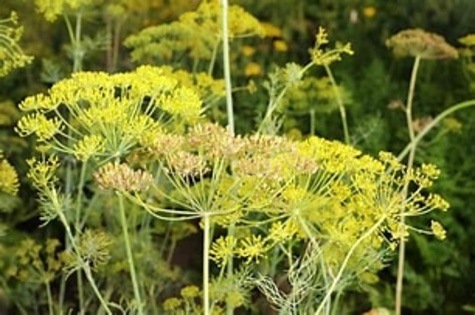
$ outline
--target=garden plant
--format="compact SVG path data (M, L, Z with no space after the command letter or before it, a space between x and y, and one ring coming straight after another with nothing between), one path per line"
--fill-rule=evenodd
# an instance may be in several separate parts
M420 4L421 18L390 27L392 8L410 8L410 1L377 5L377 1L315 1L227 1L29 0L22 6L10 0L0 12L0 269L0 314L332 314L457 314L475 312L475 293L469 291L472 228L475 217L471 210L474 188L471 136L474 132L475 36L464 25L449 39L425 28L424 12L459 12L456 1L429 1L433 6ZM464 7L475 16L475 5L462 1ZM382 38L369 40L360 34L377 34Z

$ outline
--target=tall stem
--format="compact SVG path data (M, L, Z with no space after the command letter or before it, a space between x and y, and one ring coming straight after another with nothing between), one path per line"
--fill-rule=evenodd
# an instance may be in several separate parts
M123 198L122 194L118 194L120 213L120 217L123 233L126 250L130 274L135 298L138 305L138 314L140 315L144 314L143 311L143 306L139 288L136 274L134 264L132 252L130 242L127 223Z
M228 0L221 0L222 18L222 28L223 50L223 63L225 83L226 103L228 123L229 131L233 136L235 132L233 103L232 94L232 88L230 64L229 51L228 20L228 9L229 5ZM209 260L210 228L209 215L205 215L204 219L205 221L204 253L203 264L203 294L205 315L209 314L209 289L208 285L209 281ZM226 271L229 278L233 273L233 262L232 258L229 258ZM228 227L228 235L230 236L234 235L235 229L234 223ZM226 315L233 315L233 308L226 304ZM210 68L210 75L213 68ZM216 51L212 53L215 55ZM214 59L212 64L214 66Z
M412 147L417 145L427 133L440 123L443 119L457 111L470 107L475 106L475 100L469 100L462 102L458 103L450 107L441 113L435 118L420 132L416 135L412 142L407 145L401 152L398 156L398 158L400 161L405 158L405 157L409 152Z
M80 225L81 219L82 197L84 183L87 166L87 161L82 164L78 187L76 204L75 221L75 231L76 235L81 234L81 229ZM79 299L80 310L80 314L84 314L85 310L84 290L82 273L77 271L76 275Z
M221 0L222 16L223 57L223 62L224 74L226 93L226 103L228 122L228 127L230 131L233 135L235 131L234 122L234 116L232 94L232 89L231 76L229 54L229 49L228 26L228 6L229 8L228 0Z
M203 217L204 228L203 245L203 315L210 315L209 287L209 257L210 235L210 230L211 226L210 221L210 215L206 212Z
M346 112L342 98L335 80L331 70L329 66L325 64L324 67L332 85L333 89L339 109L341 118L344 135L345 142L346 144L350 144L350 138L348 128Z
M413 125L412 111L416 80L421 59L418 55L414 61L411 76L407 101L405 110L406 116L406 121L410 139L411 146L407 163L407 174L402 193L403 201L407 198L410 180L409 175L413 167L416 152L415 133ZM401 315L402 303L403 282L405 259L405 239L403 234L400 239L400 240L396 286L395 303L395 311L396 315ZM405 216L401 215L400 218L401 227L405 225ZM404 207L401 205L400 213L404 212Z
M330 299L333 292L339 283L342 277L348 263L353 254L356 249L365 239L373 234L379 227L383 223L386 218L382 216L377 222L358 239L352 246L345 257L339 270L337 274L334 278L331 286L327 290L326 294L320 304L315 313L315 315L320 315L326 305L327 301Z
M102 306L108 315L113 315L109 308L106 301L105 301L98 288L92 275L89 265L82 262L81 254L76 243L69 224L57 199L57 194L53 191L48 191L49 199L54 201L56 212L65 229L68 241L74 252L81 260L81 266L85 273L87 279L93 290L100 302Z

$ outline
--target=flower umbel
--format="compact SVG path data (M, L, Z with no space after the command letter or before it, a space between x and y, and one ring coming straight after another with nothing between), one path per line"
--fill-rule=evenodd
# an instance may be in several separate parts
M18 175L13 167L7 160L3 158L3 154L0 150L0 179L1 177L0 186L0 192L4 192L15 196L18 191L19 184Z
M408 56L416 57L418 56L424 59L453 59L458 57L458 53L456 49L447 43L444 38L436 34L427 32L421 29L408 29L400 32L390 38L386 42L387 46L393 49L394 54L401 57Z
M110 189L126 192L138 192L147 190L153 181L152 175L145 171L139 170L135 171L126 164L112 163L108 163L97 171L94 175L94 177L101 189L105 190Z
M23 32L23 27L15 27L18 23L18 17L16 12L12 12L9 18L5 19L0 19L0 77L5 76L13 70L13 69L23 67L31 62L33 58L29 56L25 55L18 43Z

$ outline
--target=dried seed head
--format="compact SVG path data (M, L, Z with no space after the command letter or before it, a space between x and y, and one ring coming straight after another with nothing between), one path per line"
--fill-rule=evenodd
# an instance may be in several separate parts
M408 29L400 32L390 38L386 41L386 45L390 48L392 48L395 55L402 57L406 56L419 57L423 59L454 59L458 57L458 53L456 49L447 43L443 37L436 34L427 32L421 29Z
M112 189L120 191L132 192L143 191L147 189L153 183L153 178L151 174L141 170L133 170L126 164L108 163L97 171L94 175L94 177L101 189Z

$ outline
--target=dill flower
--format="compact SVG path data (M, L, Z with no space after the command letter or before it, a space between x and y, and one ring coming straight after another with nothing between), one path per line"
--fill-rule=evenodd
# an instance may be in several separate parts
M273 42L273 46L274 50L275 50L279 52L287 52L288 50L288 46L286 42L282 40L276 40L274 41Z
M166 111L173 115L176 115L185 118L186 120L191 121L199 117L201 112L201 105L202 103L198 95L193 89L185 87L179 87L170 96L165 98L162 102L161 107Z
M168 167L166 170L174 173L178 175L183 177L190 176L202 176L208 172L209 168L207 165L205 160L199 155L195 155L184 151L180 151L176 153L169 156L167 160Z
M176 310L181 307L182 303L183 305L183 300L174 297L166 299L163 303L163 309L166 311L171 311Z
M158 61L164 59L171 59L176 53L185 52L193 59L201 59L210 60L215 52L214 46L222 39L221 18L221 6L215 1L202 1L196 10L182 14L177 21L167 24L145 28L138 34L130 36L126 39L125 44L127 47L132 48L132 60L137 61ZM228 13L228 34L230 38L246 37L253 36L264 36L264 30L258 20L242 8L236 5L230 5Z
M330 49L323 49L329 43L327 30L320 26L315 36L315 45L310 51L312 62L316 65L329 65L335 61L341 60L341 54L347 54L351 55L354 53L352 49L350 43L343 44L338 42L336 43L334 48Z
M185 299L191 299L189 300L196 298L200 296L200 290L197 286L193 285L191 285L184 287L180 292L181 296Z
M103 137L96 135L88 135L75 144L74 149L75 153L74 154L78 160L83 161L83 162L95 155L103 152L105 148L104 141Z
M252 235L240 240L239 244L236 250L237 254L241 257L247 259L245 264L250 264L252 261L259 262L260 258L263 257L268 250L265 238L264 240L261 235Z
M262 70L261 65L255 62L251 62L247 64L244 70L244 75L248 77L253 76L258 76L262 74Z
M443 240L446 238L446 232L442 225L438 222L433 220L431 220L431 229L436 238Z
M106 264L110 257L110 248L112 244L112 240L110 236L106 233L102 231L96 230L89 230L89 229L80 235L78 243L78 248L83 262L90 264L94 268L96 268Z
M402 31L391 37L386 41L386 45L390 48L392 48L394 54L399 57L411 56L414 57L420 57L423 59L454 59L458 57L458 52L455 48L448 44L442 36L432 33L427 32L421 29L408 29Z
M273 222L268 232L268 240L276 244L292 239L296 235L298 231L298 227L296 223L292 220L288 220L283 223L282 221Z
M35 0L35 4L37 9L39 13L43 14L45 18L48 22L54 22L57 18L58 15L64 14L69 11L77 10L81 7L89 5L95 2L92 0Z
M241 53L246 57L250 57L250 56L254 55L254 54L256 50L254 47L248 45L244 45L241 49Z
M50 185L55 183L58 179L56 176L56 172L60 165L59 160L57 156L51 155L46 158L39 161L35 158L32 158L26 161L29 167L27 177L37 189L41 190L46 187Z
M3 158L3 154L0 150L0 178L2 179L0 182L0 192L4 192L12 195L16 195L18 191L19 183L18 175L13 167L7 160Z
M373 18L376 15L377 11L375 7L373 6L365 6L362 10L363 16L364 16L369 19Z
M234 258L233 257L235 253L235 249L237 244L237 239L232 236L224 236L226 237L221 236L213 242L210 248L210 259L214 261L218 266L223 267L226 265L230 258Z
M282 36L282 29L275 25L271 23L266 22L262 22L261 25L263 27L266 38L267 37L281 38Z
M33 134L38 137L38 141L42 142L46 142L52 138L58 133L61 128L62 124L59 118L55 117L48 119L44 114L38 113L34 113L21 117L15 130L18 132L20 136L25 137Z
M16 12L11 12L10 18L0 19L0 77L6 76L9 73L14 69L23 67L31 62L33 58L29 56L25 55L18 43L21 37L23 31L23 27L15 27L18 23L18 17Z
M105 190L110 189L127 192L138 192L146 190L153 183L153 179L152 175L145 171L139 170L134 171L127 164L109 163L100 168L98 171L94 173L94 177L100 188Z
M121 157L126 156L137 144L149 142L152 136L166 127L172 129L176 126L194 122L201 117L202 103L198 92L191 88L192 84L181 86L180 82L161 68L145 66L127 73L108 74L104 72L81 72L73 74L71 78L60 81L51 87L47 94L39 94L25 99L19 106L21 110L28 113L21 117L15 129L22 136L36 135L39 141L49 146L51 151L74 155L78 159L85 160L93 156L101 156L104 160L108 156Z

